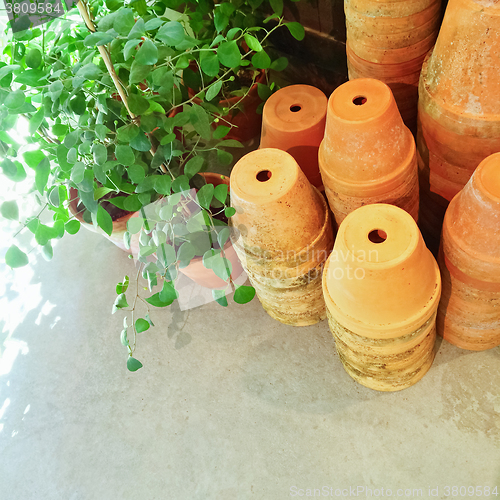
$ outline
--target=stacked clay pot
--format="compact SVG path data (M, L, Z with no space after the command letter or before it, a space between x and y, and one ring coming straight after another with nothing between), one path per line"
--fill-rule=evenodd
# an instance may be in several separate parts
M280 89L267 100L263 110L263 121L260 148L276 148L288 152L297 162L311 184L321 190L323 186L318 164L318 149L324 135L327 109L327 99L322 91L314 87L306 85L293 85Z
M448 203L465 185L475 169L484 158L500 150L500 66L498 62L498 54L500 50L500 4L493 2L466 0L450 0L448 4L436 45L423 66L419 87L419 130L417 140L421 181L421 229L429 245L438 246L443 217Z
M409 214L397 207L385 204L376 204L362 207L348 215L340 226L333 251L324 269L323 287L330 328L334 336L337 351L347 373L364 386L381 391L397 391L411 386L423 377L433 362L436 333L436 315L441 289L440 275L438 265L424 243L416 223Z
M393 92L401 114L408 127L413 131L416 127L419 76L424 57L434 44L439 30L441 0L397 0L388 2L379 0L344 0L347 30L347 40L346 44L349 78L376 78L388 84Z
M402 120L391 91L387 85L375 79L358 79L347 82L336 89L329 98L325 134L319 150L319 164L326 195L337 224L340 224L349 213L361 206L374 203L385 203L397 205L408 212L417 220L419 199L417 166L415 142L411 133Z
M483 160L463 190L453 198L446 212L444 220L439 260L443 281L443 293L438 312L438 333L451 343L465 349L480 351L500 345L500 152Z
M333 236L329 211L325 200L318 190L311 185L291 155L278 149L268 148L251 152L238 161L231 174L231 204L236 210L230 221L233 231L231 238L235 249L264 309L274 318L283 323L298 326L313 324L326 317L326 313L321 284L323 266L333 246Z

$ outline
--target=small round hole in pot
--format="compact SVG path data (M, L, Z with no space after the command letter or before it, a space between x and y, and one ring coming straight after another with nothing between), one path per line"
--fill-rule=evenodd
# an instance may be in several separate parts
M387 238L387 233L384 231L380 229L376 229L371 231L368 235L368 239L373 243L383 243Z
M364 96L357 96L351 101L357 106L359 106L364 104L367 102L367 98Z
M290 106L290 111L295 112L293 113L298 112L302 109L301 105L297 104L293 104L295 105Z
M271 171L267 170L263 170L259 172L258 172L256 176L257 180L261 182L265 182L269 180L270 179L272 175Z

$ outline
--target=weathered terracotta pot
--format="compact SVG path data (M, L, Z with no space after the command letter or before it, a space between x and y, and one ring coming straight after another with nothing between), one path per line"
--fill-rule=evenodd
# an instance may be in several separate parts
M374 79L356 79L343 84L334 91L329 100L325 136L319 151L319 164L326 194L337 224L340 224L349 213L361 206L374 203L387 203L399 206L408 212L417 220L418 216L418 176L415 144L412 134L403 122L390 89L386 84Z
M69 190L70 196L69 209L75 218L80 222L82 226L91 231L102 235L121 249L132 254L135 248L135 256L138 250L138 241L134 241L134 246L130 249L126 249L123 239L123 235L127 230L127 223L129 219L135 216L138 216L138 212L129 212L128 214L113 221L113 230L110 236L100 228L84 221L81 210L77 209L80 202L77 189L70 187Z
M237 213L230 219L234 230L232 237L234 247L265 310L274 318L283 323L298 326L313 324L325 318L326 313L321 286L322 268L333 246L332 228L327 204L320 192L310 184L292 156L281 150L269 148L254 151L244 156L235 166L231 174L231 203Z
M406 124L413 132L416 128L419 74L425 55L434 44L439 29L441 0L398 0L390 2L384 2L376 0L344 0L347 30L347 40L346 44L349 76L351 80L357 78L375 78L385 82L392 90L401 114Z
M421 185L427 188L426 195L434 198L434 205L440 204L446 208L447 204L467 183L474 170L484 158L500 150L500 66L497 61L500 48L500 7L497 3L469 0L451 0L448 4L436 45L424 63L419 85L419 122L418 147L423 164L420 169ZM439 238L444 210L440 210L437 225L432 227L423 217L421 228L425 237L435 243ZM421 206L424 211L427 199L423 198ZM432 202L426 211L435 211Z
M433 361L436 332L435 325L436 315L441 289L439 269L432 255L425 245L415 222L409 214L397 207L385 204L375 204L362 207L351 213L340 226L333 251L324 269L323 288L328 313L330 328L334 336L340 359L349 375L366 387L382 391L394 391L406 388L420 380L430 367Z
M438 333L451 343L465 349L480 351L500 345L500 153L496 153L483 160L463 190L454 197L447 210L444 220L439 260L443 281L443 292L438 312Z
M203 264L202 257L194 257L189 264L190 265L178 270L201 286L212 289L227 287L227 282L217 276L212 269L207 269ZM231 263L232 268L231 277L234 281L243 273L243 268L230 240L228 240L224 246L224 255ZM206 182L215 186L222 184L229 186L229 177L214 173L200 173Z
M260 148L276 148L288 152L297 162L311 184L321 190L323 186L318 164L318 149L324 135L328 100L322 91L314 87L306 85L292 85L283 88L276 92L267 100L263 110L263 121Z

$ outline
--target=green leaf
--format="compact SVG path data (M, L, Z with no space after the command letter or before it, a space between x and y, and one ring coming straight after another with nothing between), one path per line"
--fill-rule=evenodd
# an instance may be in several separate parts
M73 235L77 233L79 230L81 225L80 221L76 220L69 220L65 225L65 231L69 234Z
M5 255L5 259L6 265L12 268L18 268L27 265L29 261L27 255L22 251L15 245L12 245L7 251Z
M219 162L223 165L228 165L232 163L233 159L233 155L225 150L219 149L217 151L217 158Z
M53 257L53 248L51 243L49 240L42 248L42 256L43 256L45 260L50 261Z
M258 53L254 54L251 61L253 66L259 69L265 69L269 68L271 64L271 60L270 58L264 50L260 51L262 52L256 52Z
M129 284L129 276L127 275L126 274L122 282L118 283L116 286L116 292L119 296L119 294L123 294L127 291Z
M161 145L165 145L171 143L176 137L175 133L172 132L172 133L167 134L166 136L161 139L160 143Z
M127 361L127 367L129 371L134 372L140 369L143 365L140 361L135 358L134 358L131 356L130 355Z
M127 346L129 345L129 343L127 335L127 328L124 328L121 333L120 338L122 345Z
M142 228L144 223L144 219L140 217L131 217L127 222L127 230L132 234L137 234Z
M43 105L31 118L29 122L29 128L28 126L29 134L33 136L38 129L43 121L44 117L44 112Z
M255 294L255 289L250 286L240 286L235 289L234 298L235 303L244 304L250 302L254 298Z
M149 103L144 97L134 94L130 94L128 102L130 109L133 113L137 115L141 115L149 109Z
M213 134L213 137L216 139L221 139L227 135L231 129L232 128L222 125L221 125L217 127Z
M113 314L118 310L129 306L127 302L126 296L125 293L120 293L116 298L113 305L112 310L112 314Z
M111 192L115 191L115 189L108 188L104 186L103 186L96 189L95 188L94 195L94 200L98 200L107 194Z
M130 179L134 184L138 184L142 182L144 180L145 176L145 172L143 167L139 165L131 165L131 166L127 168L128 175Z
M141 38L141 36L145 35L145 23L143 19L139 18L130 31L128 35L128 39L139 38Z
M235 215L236 211L233 207L226 207L224 211L225 216L228 218L229 218Z
M225 290L212 289L212 295L215 301L221 305L221 306L226 307L228 306L228 303Z
M77 152L76 148L71 148L68 152L67 159L68 163L73 164L75 164L77 159Z
M50 172L50 164L49 159L45 158L37 165L35 175L35 184L37 188L41 195L43 195L49 176Z
M232 264L228 259L223 257L220 254L215 256L212 265L212 269L216 275L220 278L225 281L229 280L232 270Z
M82 115L85 113L86 109L86 102L85 95L82 91L70 101L70 107L73 112L78 115Z
M289 23L285 23L285 27L286 26L290 32L290 33L295 39L299 41L303 40L305 36L305 32L304 28L300 23L296 22L287 22Z
M95 131L96 135L99 140L104 141L107 135L110 131L106 126L101 124L97 124L96 126L95 124Z
M74 166L71 171L70 177L71 181L78 185L79 184L84 181L85 171L85 164L82 162L77 162Z
M18 108L24 104L25 102L25 96L23 91L21 90L17 90L14 92L9 93L5 99L3 104L8 108L10 109L14 109Z
M225 184L220 184L214 187L214 195L217 200L221 202L219 203L225 204L227 197L228 190L228 186Z
M21 69L21 66L17 65L8 65L0 68L0 80L1 80L6 76L12 73Z
M129 82L130 84L143 82L150 73L153 67L149 65L142 65L135 61L132 64L130 73L129 78ZM148 106L149 108L149 103Z
M141 333L149 329L150 328L150 324L145 319L141 318L140 318L136 320L135 324L135 328L137 333Z
M3 171L3 174L9 179L15 182L19 182L25 179L27 175L21 163L17 161L13 162L9 159L5 159L0 165Z
M137 46L141 41L140 39L135 38L127 41L123 50L124 58L126 60L130 59L136 52L135 49Z
M52 133L58 137L63 136L68 133L68 126L63 124L57 124L57 123L52 126Z
M261 45L257 38L247 33L244 35L244 39L250 49L256 52L261 52L259 51L263 50Z
M40 65L42 61L42 56L41 52L37 48L33 48L26 54L25 61L27 66L31 68L38 68Z
M155 18L148 20L145 24L145 30L148 31L152 31L158 28L165 23L164 22L164 21L159 18Z
M228 241L230 235L230 231L229 227L226 226L221 229L217 235L217 240L219 244L220 248L224 248L225 243Z
M242 31L241 28L237 27L233 27L235 28L230 29L227 34L227 40L233 40L240 31Z
M222 87L222 80L218 80L213 84L209 87L204 98L208 101L210 101L216 97L219 93Z
M16 201L5 201L0 207L0 214L5 218L11 220L18 220L19 218L19 211L18 206Z
M229 23L229 19L227 15L224 14L220 8L215 9L214 18L214 25L218 33L222 31L226 28Z
M149 151L151 148L151 143L147 136L146 136L144 132L140 131L140 133L134 138L130 141L130 147L131 147L136 150L143 152Z
M285 57L279 57L279 58L272 62L271 66L269 67L273 70L279 72L285 70L288 65L288 59Z
M25 71L19 75L15 77L15 82L19 84L24 84L33 87L38 87L46 85L46 80L48 75L45 72L38 69L31 69Z
M154 43L150 40L146 39L136 54L135 59L138 64L145 65L154 65L158 60L158 50Z
M266 101L272 94L272 90L268 86L264 84L258 83L257 86L257 91L259 96L262 101Z
M75 75L80 76L88 80L96 80L100 75L101 77L102 72L98 66L92 63L90 63L81 67Z
M94 160L97 165L103 165L106 163L107 159L107 150L105 146L103 144L99 143L95 143L92 147L93 156Z
M150 317L149 314L146 314L145 316L146 322L147 320L150 325L150 326L154 327L155 326Z
M188 242L184 242L179 248L177 252L177 259L179 262L179 268L187 267L193 258L195 257L196 253L195 249L192 244Z
M227 67L231 68L235 68L239 66L241 61L241 54L236 41L222 42L217 49L217 55L220 63Z
M161 291L159 294L159 298L162 302L167 303L167 302L171 303L178 298L178 294L174 287L174 286L173 282L165 280Z
M163 302L159 297L159 292L146 299L145 297L146 302L156 307L165 307L171 305L172 301Z
M110 236L113 230L113 222L111 217L109 213L99 204L97 211L97 216L96 218L98 226L107 234Z
M161 87L165 89L165 93L173 88L174 81L173 76L172 70L167 67L162 67L155 69L152 73L153 84Z
M157 252L158 261L166 268L177 261L177 258L175 250L173 246L166 243L159 245Z
M94 32L86 37L84 40L84 46L91 47L105 45L109 43L114 40L114 36L108 33L104 32Z
M166 44L170 46L174 46L180 43L184 40L185 36L184 28L179 22L175 21L170 21L160 28L155 38Z
M236 140L230 139L229 140L225 140L220 142L218 145L218 147L227 147L238 148L242 148L244 147L242 143Z
M65 137L63 143L65 147L69 149L76 145L79 139L80 135L80 131L78 130L74 130Z
M134 14L132 10L125 8L119 10L114 22L113 28L116 32L122 36L126 36L129 34L135 23Z
M281 16L283 12L283 0L270 0L270 4L273 11L276 15Z
M211 129L208 115L205 110L201 106L197 105L193 105L191 112L191 118L193 126L198 134L204 139L209 140L211 136Z
M216 77L218 75L220 67L218 55L214 52L206 52L200 59L200 63L202 71L208 76L212 77Z
M122 145L117 145L115 149L115 154L117 161L126 166L132 166L135 162L135 154L130 146Z
M57 80L58 81L52 82L48 88L48 92L53 102L54 102L58 99L62 92L64 87L61 81Z
M197 174L201 169L203 165L204 161L203 157L201 156L195 156L188 161L184 167L184 174L190 178Z
M207 184L202 186L197 193L197 199L200 206L208 210L210 207L214 193L214 186L211 184Z
M167 175L161 175L155 179L154 187L157 193L165 195L169 195L171 192L171 178Z
M139 134L140 130L136 125L132 124L128 124L117 129L117 137L119 141L128 143Z

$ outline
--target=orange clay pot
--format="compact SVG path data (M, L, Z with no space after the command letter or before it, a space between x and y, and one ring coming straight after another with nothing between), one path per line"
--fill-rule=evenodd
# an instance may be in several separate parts
M488 156L500 150L500 67L498 63L498 55L500 48L500 7L497 3L468 0L450 0L435 47L424 63L419 84L419 130L417 144L422 162L420 168L421 184L426 190L421 205L423 210L437 213L437 223L433 226L423 217L421 224L422 232L431 245L438 241L445 209L448 203L465 185L479 163Z
M227 287L227 282L216 275L212 269L207 269L203 264L202 257L194 257L189 264L190 265L178 270L195 282L203 287L213 289ZM230 240L224 245L224 256L231 262L232 268L231 277L234 281L242 274L243 268ZM222 184L229 186L229 178L223 175L214 173L200 173L206 182L215 186Z
M349 375L366 387L382 391L394 391L406 388L420 380L430 367L433 361L436 332L435 325L436 315L441 289L439 269L431 253L426 247L416 224L409 214L397 207L385 204L376 204L359 208L348 216L340 226L333 251L324 269L323 287L330 328L334 336L339 357Z
M135 241L131 249L126 249L123 239L123 235L127 230L127 223L129 219L135 216L138 216L138 212L130 212L114 221L113 222L113 230L110 236L97 226L85 222L82 216L82 211L77 208L80 202L77 189L71 187L69 188L70 196L69 210L78 221L80 221L81 225L91 231L102 235L121 249L127 252L137 255L138 249L138 241Z
M237 213L230 219L234 230L232 237L234 247L265 310L274 318L283 323L298 326L313 324L326 317L325 305L322 294L321 283L323 265L333 246L333 235L327 203L318 190L311 185L291 155L278 149L259 149L244 156L235 166L231 175L231 203Z
M388 84L393 93L404 121L413 132L416 128L419 74L425 55L434 44L439 30L441 0L399 0L388 2L373 0L344 0L347 30L347 40L346 44L349 76L351 80L357 78L376 78Z
M399 206L408 212L417 220L418 214L418 181L415 143L412 134L403 122L389 87L382 82L372 79L357 79L343 84L334 91L329 100L325 136L319 151L319 164L326 194L337 224L340 224L349 213L361 206L374 203L387 203Z
M260 148L276 148L287 152L294 157L311 184L321 190L323 186L318 164L318 149L324 135L326 119L327 99L322 91L314 87L306 85L293 85L283 88L272 95L267 101L263 110L263 122Z
M447 210L444 220L439 260L443 281L443 293L438 312L438 333L451 343L464 349L479 351L495 347L500 345L500 153L496 153L483 160L463 190L454 197Z

